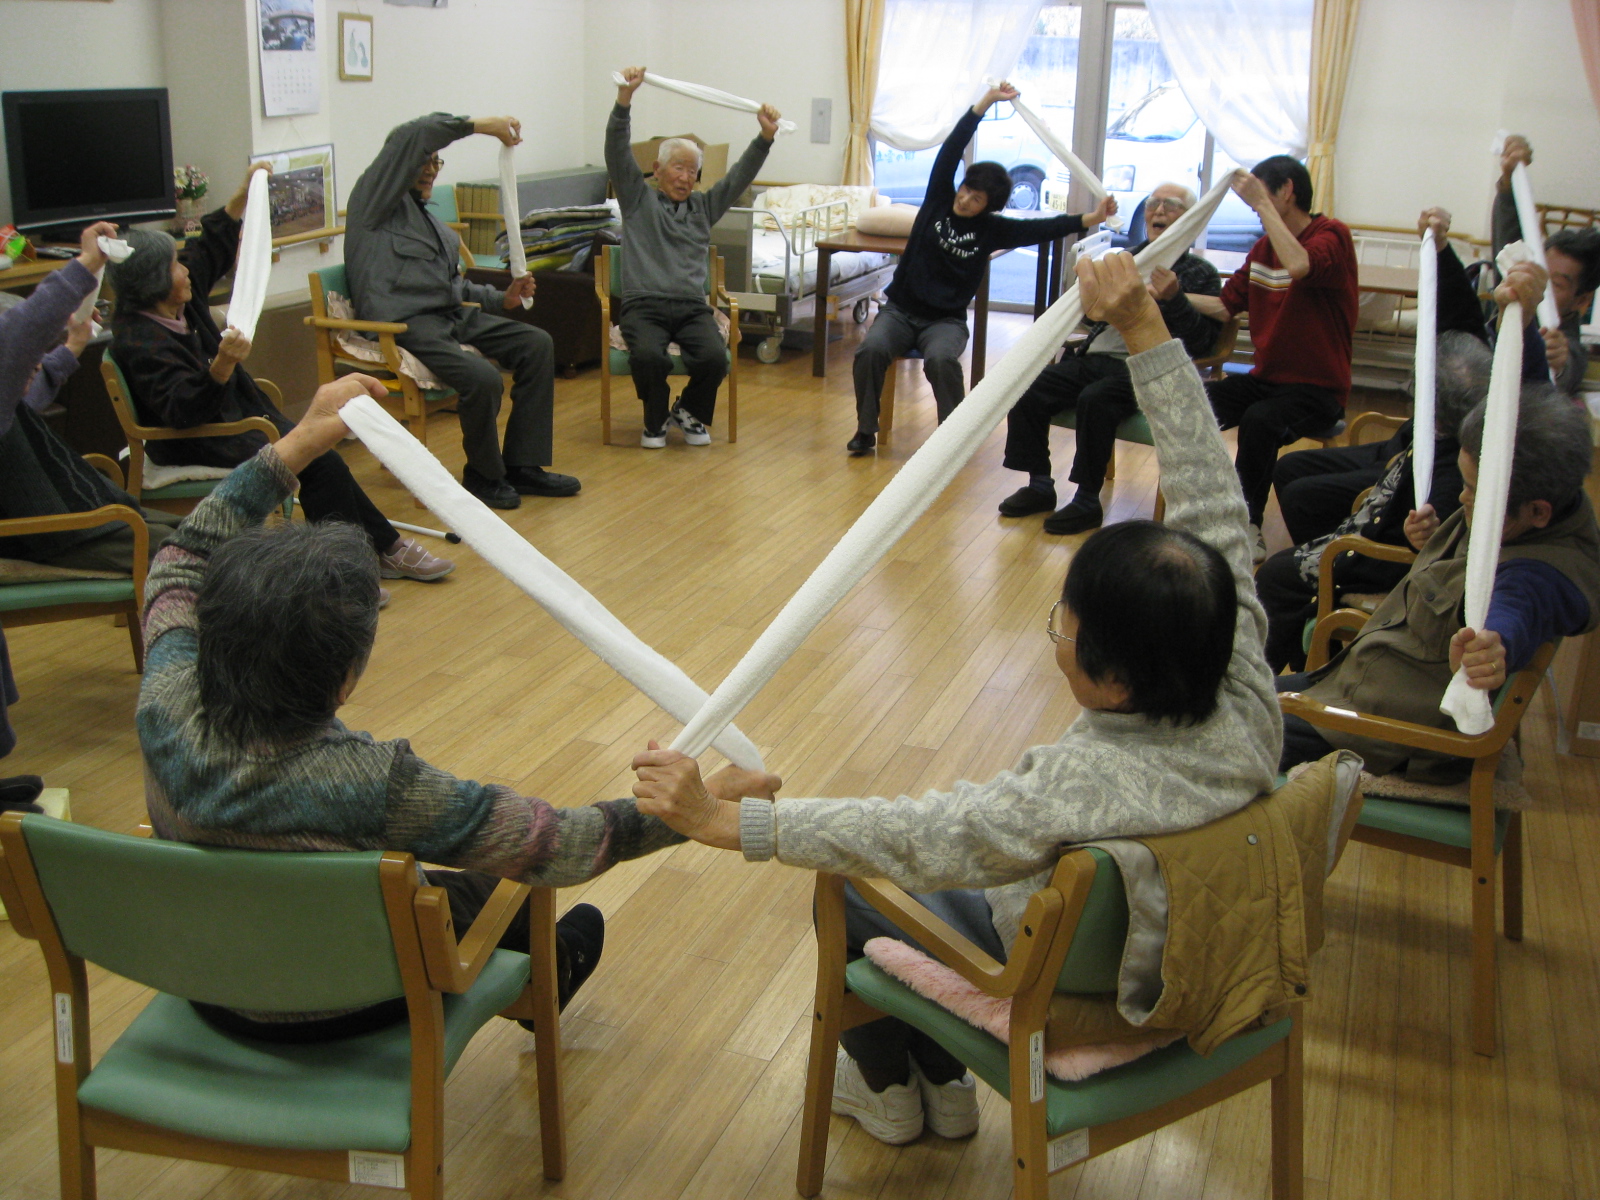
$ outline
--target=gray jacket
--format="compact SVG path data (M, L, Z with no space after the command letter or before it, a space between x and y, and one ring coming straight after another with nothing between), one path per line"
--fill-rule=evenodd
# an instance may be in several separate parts
M646 296L703 299L707 291L707 259L712 227L753 181L772 145L758 135L724 177L704 192L692 192L686 201L676 203L647 183L631 151L630 109L614 104L606 129L605 157L612 184L622 211L624 223L620 295L625 299Z
M358 180L350 196L346 220L345 261L348 282L357 314L364 320L404 322L421 313L452 311L468 300L491 312L500 312L504 299L503 290L469 282L460 274L459 236L426 210L411 189L424 162L443 147L474 132L471 118L434 112L391 130L381 151Z

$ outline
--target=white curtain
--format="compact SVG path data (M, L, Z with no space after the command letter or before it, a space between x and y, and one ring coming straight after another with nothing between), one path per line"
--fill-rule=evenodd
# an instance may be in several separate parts
M875 137L903 151L919 150L941 143L961 114L983 94L987 77L1003 78L1012 71L1037 20L1042 0L886 0L881 52L870 127Z
M1147 0L1146 7L1177 81L1198 116L1229 156L1247 168L1274 154L1306 155L1314 0Z

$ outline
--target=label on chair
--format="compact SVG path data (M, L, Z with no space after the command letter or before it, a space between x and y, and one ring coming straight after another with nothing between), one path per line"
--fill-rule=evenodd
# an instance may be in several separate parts
M1044 1032L1040 1029L1029 1036L1029 1048L1030 1102L1036 1103L1043 1100L1045 1095L1044 1062Z
M351 1183L402 1189L406 1188L404 1160L402 1155L371 1152L349 1151L349 1179Z
M69 1065L75 1063L75 1053L72 1011L72 997L66 993L54 993L56 1055L58 1063Z
M1089 1156L1089 1130L1084 1128L1061 1135L1047 1143L1047 1171L1052 1173Z

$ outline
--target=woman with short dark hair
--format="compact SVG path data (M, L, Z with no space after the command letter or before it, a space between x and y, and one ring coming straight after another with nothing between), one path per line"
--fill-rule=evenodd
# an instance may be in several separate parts
M702 787L694 759L653 748L637 757L639 807L698 841L805 868L888 879L921 895L920 901L995 958L1004 960L1029 897L1045 884L1064 846L1102 838L1138 837L1195 828L1238 810L1273 786L1282 727L1263 647L1265 616L1254 595L1244 500L1196 372L1181 342L1173 340L1129 255L1077 263L1086 315L1115 325L1127 341L1134 391L1150 422L1169 505L1166 525L1143 521L1108 526L1091 536L1076 554L1047 623L1057 662L1083 712L1055 743L1028 749L1016 767L984 783L963 782L913 798L769 799L781 781L748 773L739 782L742 801L722 800ZM844 1033L835 1086L835 1110L855 1117L880 1141L907 1142L927 1125L942 1136L961 1136L977 1127L974 1087L959 1061L905 1024L886 1018ZM904 937L853 895L847 931L854 954L872 936Z

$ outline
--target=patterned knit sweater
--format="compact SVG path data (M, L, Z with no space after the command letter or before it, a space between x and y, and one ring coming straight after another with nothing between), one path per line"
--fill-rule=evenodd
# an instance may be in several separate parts
M1223 553L1233 573L1239 605L1232 657L1211 718L1188 728L1134 714L1085 710L1054 744L1030 748L1015 767L982 784L959 780L950 791L930 791L918 798L780 799L776 804L747 798L740 808L744 856L839 873L888 878L911 891L985 886L996 930L1009 947L1028 900L1047 880L1064 847L1097 839L1145 836L1194 828L1236 811L1273 786L1283 734L1279 707L1263 651L1266 617L1255 596L1243 498L1200 382L1182 344L1175 339L1127 360L1137 399L1151 426L1168 504L1167 525L1191 532Z
M157 557L148 576L144 628L149 649L136 719L146 766L148 812L158 837L239 848L294 850L403 850L426 862L475 870L543 886L566 886L589 879L616 864L683 840L658 820L638 813L631 798L563 809L499 786L459 779L419 759L405 740L381 741L331 720L325 729L294 744L246 747L208 733L198 694L196 600L210 554L231 537L261 523L295 487L295 479L270 446L235 471L190 514Z

